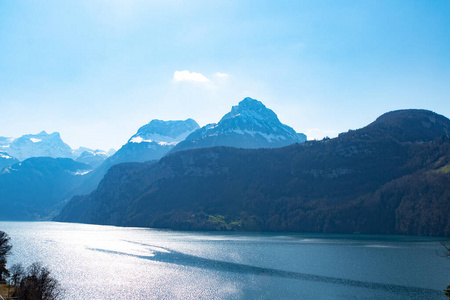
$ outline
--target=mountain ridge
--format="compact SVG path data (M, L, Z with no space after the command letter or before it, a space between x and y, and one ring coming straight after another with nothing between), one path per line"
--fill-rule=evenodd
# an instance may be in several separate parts
M92 192L98 185L109 169L116 164L128 162L143 162L147 161L158 160L170 151L175 145L180 140L199 127L196 121L192 119L180 120L173 120L165 121L154 119L147 124L140 127L134 135L117 151L103 162L90 174L86 178L83 184L77 188L77 194L84 194Z
M274 149L240 149L225 147L187 150L168 154L157 163L137 164L122 164L111 168L96 190L89 195L74 197L63 209L56 220L112 225L153 227L190 230L298 231L307 232L402 234L435 235L442 236L450 234L450 222L446 216L450 215L449 188L443 182L450 182L450 141L448 137L450 122L447 118L428 111L415 110L407 112L398 111L378 119L364 128L341 134L338 138L307 142ZM430 116L436 120L437 126L428 126L423 120L429 120ZM404 126L411 121L414 126Z

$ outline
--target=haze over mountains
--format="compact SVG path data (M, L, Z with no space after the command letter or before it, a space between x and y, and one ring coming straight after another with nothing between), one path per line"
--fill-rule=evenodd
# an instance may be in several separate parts
M18 160L22 161L32 157L72 158L85 162L84 160L91 161L94 165L110 156L109 154L102 150L93 150L85 147L81 147L78 149L73 149L62 140L59 133L55 132L50 134L44 131L37 134L27 134L15 139L7 137L0 137L0 151L1 151Z
M36 157L27 159L21 163L17 163L0 171L0 205L2 208L0 211L0 220L36 220L49 219L62 208L63 200L71 197L74 195L71 191L73 187L80 183L84 174L91 170L91 166L82 163L76 162L68 158Z
M31 157L39 157L43 156L52 157L72 157L72 149L60 139L60 134L56 132L48 135L45 131L43 131L37 134L30 134L14 139L8 146L3 148L7 153L21 161Z
M53 218L65 204L56 220L102 224L200 230L255 230L278 231L342 232L437 235L450 235L449 213L450 184L450 121L445 117L426 110L403 110L386 113L364 128L340 134L337 138L306 142L306 136L281 123L274 112L255 99L245 98L217 123L200 127L194 120L174 121L153 120L142 127L114 154L82 147L74 151L62 141L58 133L29 135L16 139L0 138L0 205L8 209L0 217L5 220L32 220ZM32 155L49 157L27 158ZM8 151L15 153L20 159L15 158Z
M41 173L41 177L57 176L51 172L60 172L58 168L50 167L44 171L45 162L54 166L60 164L55 159L61 157L69 158L84 164L85 171L77 173L76 180L68 179L72 184L65 184L61 181L55 181L53 191L50 187L44 191L35 186L36 192L39 192L39 197L45 197L45 193L53 194L48 198L57 197L61 203L76 194L85 194L93 191L111 166L125 162L157 161L190 135L202 130L194 120L189 119L182 121L171 121L153 120L139 129L135 135L131 136L127 143L114 153L82 147L73 150L61 140L59 133L48 134L44 131L38 134L25 135L17 139L4 137L0 138L0 146L4 151L0 157L0 167L12 167L4 175L12 173L27 173L20 175L29 178ZM293 129L280 123L275 114L260 102L250 98L246 98L228 114L223 119L233 120L233 122L219 122L216 130L221 129L221 131L214 133L215 139L214 143L219 145L223 141L236 147L250 147L254 148L256 144L266 147L282 146L289 143L300 142L306 139L305 135L295 133ZM0 190L0 202L9 202L11 189L5 186L2 194ZM23 213L30 219L36 219L49 218L44 213ZM19 194L29 198L22 202L27 203L37 196L28 188L30 195ZM35 160L30 164L27 160L33 156L49 158ZM18 161L27 162L27 168L22 168ZM20 176L12 176L8 180L22 180ZM242 116L248 116L244 120L246 126L241 125ZM16 154L20 159L15 158L6 151ZM20 202L19 198L15 197L13 201ZM251 134L242 131L247 131L252 128ZM197 147L208 146L203 143ZM231 131L235 136L230 135ZM21 185L18 181L16 185Z

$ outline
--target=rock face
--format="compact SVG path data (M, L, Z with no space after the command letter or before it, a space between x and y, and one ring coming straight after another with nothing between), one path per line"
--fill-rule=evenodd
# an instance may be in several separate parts
M171 152L189 149L207 148L217 146L228 146L238 148L274 148L283 147L295 143L301 143L306 141L306 136L303 134L298 134L290 127L281 123L278 119L277 115L271 110L265 107L260 101L250 98L245 98L237 106L233 106L231 111L224 116L217 124L209 124L197 130L188 136L184 141L179 143Z
M67 144L63 142L58 131L48 135L44 130L38 134L31 134L25 135L12 141L7 148L3 148L7 153L21 161L31 157L51 157L55 158L60 157L65 157L69 158L72 157L72 149Z
M421 110L402 110L385 114L364 128L342 134L337 138L303 143L275 149L242 149L219 147L177 152L166 156L156 163L138 163L117 165L111 168L97 189L89 195L74 197L63 209L56 220L88 223L195 230L248 230L346 233L403 234L448 236L450 232L450 142L449 136L450 120L433 112Z
M63 204L62 200L74 196L71 192L74 186L80 183L84 174L90 171L90 166L85 164L76 162L68 158L61 158L40 157L36 158L30 158L20 163L17 163L0 171L0 208L0 220L36 220L49 219L55 215L61 208Z

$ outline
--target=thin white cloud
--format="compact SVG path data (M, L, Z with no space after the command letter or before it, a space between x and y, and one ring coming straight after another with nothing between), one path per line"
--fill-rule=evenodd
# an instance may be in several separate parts
M191 72L190 72L186 70L183 71L176 71L175 70L173 80L174 78L175 82L187 81L194 82L207 82L210 80L202 74L201 73Z
M229 77L229 75L225 73L217 72L215 75L218 77L224 78Z

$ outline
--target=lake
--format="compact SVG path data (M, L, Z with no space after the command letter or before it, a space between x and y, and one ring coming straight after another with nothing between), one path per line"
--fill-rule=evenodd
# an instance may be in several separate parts
M134 228L50 222L0 222L0 229L10 235L14 253L9 257L8 266L18 262L28 265L37 260L48 267L61 284L65 291L65 299L446 299L442 291L450 282L450 261L435 254L443 249L438 238L401 236L349 235L274 233L183 232L142 228Z

